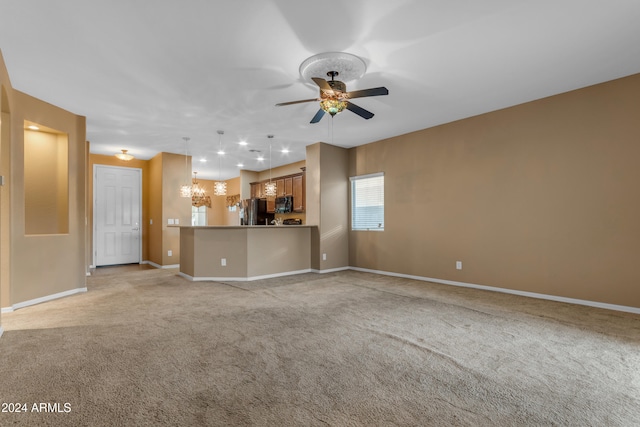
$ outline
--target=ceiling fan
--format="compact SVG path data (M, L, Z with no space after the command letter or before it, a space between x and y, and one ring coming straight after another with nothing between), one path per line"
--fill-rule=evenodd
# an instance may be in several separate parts
M346 108L365 119L369 119L373 117L373 113L350 102L349 99L374 96L388 95L388 89L385 87L380 87L346 92L346 85L342 82L334 79L340 74L336 71L328 71L327 76L331 77L331 80L326 80L322 78L312 77L312 80L320 87L320 96L317 98L295 101L276 104L276 106L282 106L315 101L319 101L321 107L309 123L316 123L320 121L326 112L334 116Z

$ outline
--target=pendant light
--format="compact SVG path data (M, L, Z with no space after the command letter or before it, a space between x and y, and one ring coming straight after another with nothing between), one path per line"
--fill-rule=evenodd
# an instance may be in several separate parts
M277 192L277 187L275 182L272 182L271 177L272 168L271 167L271 154L272 148L271 141L269 143L269 182L265 183L265 195L268 196L276 196ZM268 135L269 140L270 140L275 136L272 135Z
M192 183L192 206L199 207L204 206L211 207L211 201L210 197L206 195L206 192L204 188L200 186L197 180L197 172L194 171L193 174L194 175Z
M188 198L192 198L192 192L191 173L188 169L188 160L187 155L188 151L187 147L188 141L191 139L188 137L182 137L185 142L185 171L188 181L180 187L180 197Z
M221 170L221 159L224 154L221 143L222 137L225 131L221 130L216 131L219 135L219 145L218 158L219 162L218 175L218 180L214 184L214 195L219 196L225 196L227 193L227 182L220 180Z

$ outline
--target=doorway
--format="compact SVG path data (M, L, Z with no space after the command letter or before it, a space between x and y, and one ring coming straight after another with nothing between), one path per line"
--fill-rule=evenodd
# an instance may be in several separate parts
M96 267L110 265L140 263L142 246L141 237L142 233L141 204L141 169L99 165L94 165L94 181L93 185L94 195L94 259Z

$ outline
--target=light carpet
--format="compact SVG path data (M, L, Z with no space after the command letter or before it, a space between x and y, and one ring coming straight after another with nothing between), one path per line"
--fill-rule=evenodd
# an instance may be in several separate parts
M3 314L2 321L5 333L0 340L0 401L8 409L7 403L27 403L28 412L0 413L0 425L110 426L114 425L315 426L640 426L640 319L638 315L351 271L326 274L307 274L249 282L189 282L172 270L105 270L87 280L88 292ZM33 404L48 403L52 412L33 412Z

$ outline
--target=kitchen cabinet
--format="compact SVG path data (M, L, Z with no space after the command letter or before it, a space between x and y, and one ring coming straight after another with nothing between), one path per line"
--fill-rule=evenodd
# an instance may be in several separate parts
M304 212L305 208L304 191L304 175L303 174L292 177L292 184L293 206L293 212Z
M285 179L281 178L280 179L276 179L276 197L282 197L286 195L285 192Z
M251 183L251 198L262 198L263 190L263 184L261 183Z
M305 212L305 173L301 173L277 178L274 180L276 184L276 196L267 197L264 190L264 186L269 180L251 183L251 198L257 198L266 199L267 204L266 207L268 213L275 213L275 199L278 197L293 196L293 202L292 210L295 212Z
M284 182L284 196L293 196L293 177L288 177L283 180Z

